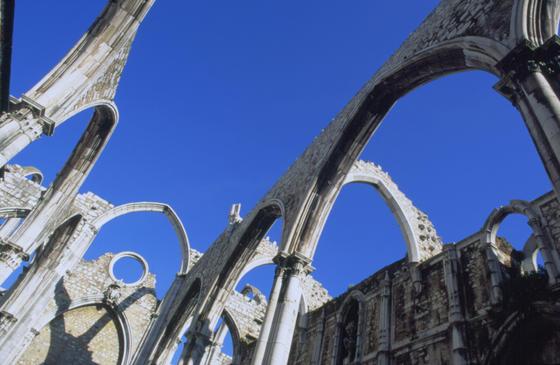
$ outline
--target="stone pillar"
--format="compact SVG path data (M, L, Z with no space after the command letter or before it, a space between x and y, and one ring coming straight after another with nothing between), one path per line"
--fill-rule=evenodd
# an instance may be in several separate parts
M275 258L276 267L274 279L264 320L260 330L259 337L254 352L251 364L254 365L261 365L265 355L268 342L269 342L270 331L273 323L275 314L277 307L285 271L284 262L285 258L279 257Z
M451 336L452 362L453 365L467 365L466 352L462 327L464 320L463 311L460 298L459 281L458 277L459 269L459 264L455 245L445 245L445 257L443 262L444 266L445 283L447 288L449 307L449 320Z
M272 326L263 364L272 365L286 365L288 360L293 337L298 315L300 302L302 294L301 280L303 276L309 274L309 261L305 258L296 254L286 258L286 267L279 296L278 304L274 318L274 322Z
M14 112L7 114L0 122L0 168L8 162L31 143L39 138L43 133L46 135L52 135L55 123L44 115L45 108L28 98L23 97L14 108Z
M490 301L492 305L497 305L501 303L503 298L502 287L503 278L501 265L496 254L494 244L490 241L489 237L491 237L491 232L485 232L485 241L483 244L482 250L486 258L489 272L491 289L490 292Z
M377 358L377 365L388 365L390 360L390 346L391 324L391 279L387 270L384 278L380 284L380 295L379 328L379 350Z
M23 252L21 248L17 246L4 241L0 239L0 283L4 283L9 276L18 268L22 261L27 259L27 255Z
M183 365L199 365L203 364L203 360L209 355L208 351L212 348L211 347L212 342L208 336L203 334L198 331L197 332L193 331L194 332L189 331L187 335L187 343L185 349L186 358L183 358Z
M205 361L205 365L209 365L218 364L218 358L221 353L225 337L227 335L228 329L226 323L222 322L217 330L211 345L208 356L207 356Z
M557 195L560 198L560 103L559 98L560 87L555 92L553 84L558 86L558 73L560 69L560 42L556 36L539 48L528 41L518 46L496 65L505 77L494 88L512 101L520 111L522 115Z
M540 220L536 218L532 218L534 219L530 219L528 223L532 229L534 235L536 240L537 245L542 255L545 269L548 275L550 285L556 284L558 280L558 269L554 262L553 256L551 252L551 246L549 241L548 243L544 234Z

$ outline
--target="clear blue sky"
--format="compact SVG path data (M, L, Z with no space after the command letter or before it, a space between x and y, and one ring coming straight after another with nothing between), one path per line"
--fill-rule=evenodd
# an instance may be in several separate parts
M204 251L225 227L230 204L241 202L243 214L249 211L313 139L436 5L437 1L248 1L180 1L158 0L142 25L123 75L117 97L121 118L117 130L82 191L92 191L115 204L137 201L159 201L170 203L181 217L194 248ZM513 106L491 89L497 78L479 71L448 76L410 93L394 107L361 157L381 164L419 208L428 213L445 242L455 242L478 230L492 209L513 199L533 199L550 190L550 184L522 121ZM335 296L376 270L404 256L406 246L395 221L375 190L358 185L345 188L331 215L320 242L315 261L316 276ZM19 96L43 76L77 40L105 5L105 1L55 1L17 0L12 85L12 95ZM145 256L158 279L158 295L162 295L178 269L180 252L173 231L162 215L142 214L118 219L105 227L87 254L92 259L107 251L135 250ZM90 113L84 112L60 127L53 137L40 139L17 157L13 162L40 167L50 183L65 161L85 127ZM522 219L512 218L502 232L516 244L521 246L529 231ZM261 268L247 278L267 292L272 275L272 268ZM275 228L271 238L280 236Z

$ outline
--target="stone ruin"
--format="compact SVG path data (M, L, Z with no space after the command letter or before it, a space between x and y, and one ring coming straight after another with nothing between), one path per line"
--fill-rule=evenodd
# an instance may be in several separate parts
M247 215L241 218L239 205L233 206L227 227L204 254L191 249L185 227L170 205L156 202L137 202L116 206L92 193L77 193L109 140L119 118L114 96L138 27L153 4L153 0L112 0L66 57L31 90L9 101L9 107L0 116L0 275L2 283L24 264L22 275L0 296L0 358L3 364L168 364L178 355L180 364L331 364L560 364L560 77L560 39L555 35L560 17L560 0L443 0ZM361 151L392 105L407 92L445 74L470 69L486 70L501 79L494 87L521 112L554 189L531 201L516 200L491 212L480 229L457 243L444 243L426 214L411 202L381 167L358 159ZM335 299L312 277L312 260L323 227L342 187L353 182L373 185L390 207L401 228L407 247L406 257L383 268ZM90 262L82 258L104 225L117 217L136 212L162 212L176 231L183 257L172 285L160 301L155 294L155 279L145 259L134 252L108 253ZM78 112L93 108L94 114L77 146L51 186L42 186L42 173L36 168L9 164L10 160L39 137L51 135L55 129ZM511 213L525 216L533 234L520 252L498 236L499 224ZM249 284L238 293L236 286L245 274L262 265L276 266L271 293L263 293ZM113 275L113 265L124 257L138 261L144 270L141 279L124 284ZM285 221L279 245L268 241L266 232L279 217ZM233 356L224 355L222 348L227 330L233 337ZM543 268L536 267L536 253L543 257Z

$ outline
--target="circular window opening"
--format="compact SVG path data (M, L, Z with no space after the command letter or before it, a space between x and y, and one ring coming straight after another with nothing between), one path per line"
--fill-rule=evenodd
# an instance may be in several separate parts
M128 252L124 252L115 256L111 262L110 273L111 277L116 281L122 281L125 285L130 286L138 285L144 281L148 272L148 267L146 261L138 254Z

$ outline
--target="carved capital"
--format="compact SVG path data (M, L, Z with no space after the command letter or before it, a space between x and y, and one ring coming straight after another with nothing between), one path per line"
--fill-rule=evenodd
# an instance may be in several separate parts
M549 76L556 76L560 74L560 39L557 35L547 41L546 43L539 47L527 40L521 43L500 61L496 64L496 68L503 73L503 79L495 85L495 89L509 99L515 102L516 96L519 92L519 87L517 83L523 81L526 77L532 73L542 73Z
M0 262L6 265L13 270L14 270L19 266L22 261L28 260L28 255L24 253L22 249L18 246L6 241L0 240Z
M121 292L121 285L118 284L120 283L114 283L110 285L109 285L105 291L104 293L104 297L103 301L107 304L112 307L116 307L118 304L118 302L121 297L122 293Z
M1 311L3 312L0 312L0 333L1 335L5 335L9 330L16 322L17 320L12 314L5 311Z
M297 253L286 257L284 261L284 265L287 276L302 276L307 275L313 271L312 267L309 259Z

